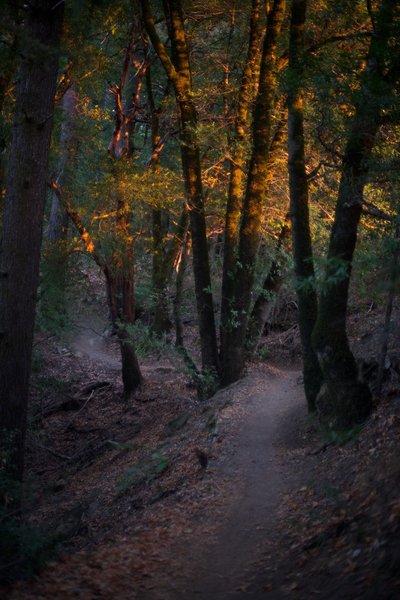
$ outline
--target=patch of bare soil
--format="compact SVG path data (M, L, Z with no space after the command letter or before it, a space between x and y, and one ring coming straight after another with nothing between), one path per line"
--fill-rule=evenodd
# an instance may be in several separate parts
M123 402L118 369L118 350L113 340L85 333L73 351L49 339L39 338L42 364L34 379L32 399L32 426L28 441L28 469L37 490L29 505L30 521L44 527L60 541L60 554L31 581L17 583L1 590L0 597L12 600L44 599L127 599L153 600L242 598L247 600L291 598L308 599L399 598L400 562L399 448L400 404L395 386L360 433L346 439L324 440L315 424L306 415L299 372L263 365L253 365L244 379L206 401L199 401L174 350L144 360L145 386L133 401Z

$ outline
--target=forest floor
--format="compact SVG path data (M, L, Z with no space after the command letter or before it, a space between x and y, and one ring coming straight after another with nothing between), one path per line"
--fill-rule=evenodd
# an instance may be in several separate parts
M69 346L40 334L36 342L41 354L33 381L31 427L28 439L28 467L33 487L27 502L29 520L59 541L59 550L35 577L0 588L0 598L15 600L41 599L200 600L244 599L395 599L400 597L400 389L393 379L365 427L342 438L327 439L306 412L300 370L281 353L278 364L258 362L250 365L244 379L200 402L174 350L156 352L143 361L144 387L129 403L122 400L117 346L113 339L99 336L101 321L85 321ZM369 333L359 336L364 347Z

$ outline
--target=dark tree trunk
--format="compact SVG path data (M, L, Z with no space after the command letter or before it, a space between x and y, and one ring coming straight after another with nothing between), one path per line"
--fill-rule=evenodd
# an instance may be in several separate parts
M134 348L133 333L129 328L135 324L135 307L133 261L133 256L130 264L129 273L122 273L114 272L112 267L106 266L104 272L106 280L109 305L112 323L116 333L120 348L121 356L122 378L124 393L124 397L127 399L133 395L141 385L142 379L140 368Z
M223 270L222 279L220 328L221 346L221 359L226 351L226 332L229 327L233 297L238 247L240 218L243 200L243 190L244 170L246 157L245 140L249 130L248 115L255 93L260 64L262 35L261 18L262 2L258 0L252 0L252 6L250 22L249 44L241 81L237 103L237 114L235 120L234 130L230 144L232 156L230 162L230 176L225 221Z
M262 55L259 87L256 102L253 125L253 148L243 206L243 212L239 236L238 267L235 272L235 286L229 327L226 327L226 341L223 353L223 365L222 384L227 385L240 378L243 372L245 355L244 350L250 304L254 279L254 271L260 240L260 229L265 200L265 195L270 165L269 160L271 138L272 120L277 82L275 73L277 46L285 12L285 0L275 0L268 14L267 26Z
M3 441L12 439L12 450L8 467L18 479L23 476L24 446L31 360L44 206L47 186L49 149L52 126L58 64L58 49L64 5L56 0L32 0L27 6L27 11L25 48L21 49L23 57L19 72L16 103L16 113L13 130L4 212L0 278L0 429Z
M197 125L197 116L193 102L180 102L181 140L181 154L188 201L190 230L192 241L193 269L194 274L202 360L203 369L212 369L216 374L219 370L216 331L211 287L211 283L204 209L199 150L195 136Z
M325 383L317 400L317 407L322 424L334 429L345 429L363 421L369 414L372 408L371 393L367 384L360 380L357 365L349 346L346 330L346 318L349 286L353 256L356 244L358 226L362 210L363 193L368 173L368 165L378 129L382 103L389 98L392 90L391 80L385 77L386 67L399 56L391 56L393 49L389 47L388 41L393 33L393 18L399 7L399 1L383 0L377 17L351 129L344 156L334 222L329 245L327 271L319 305L319 312L313 335L313 341L322 369Z
M298 300L298 315L303 357L303 382L309 412L315 411L315 404L322 382L322 373L315 350L312 345L311 336L317 317L318 306L315 280L311 234L309 222L309 209L308 186L305 161L304 124L303 108L304 102L304 92L303 88L304 74L304 29L306 18L306 12L307 0L292 0L292 7L289 49L289 79L291 83L288 98L288 157L290 200L290 212L292 227L294 266L296 278L296 288Z
M169 225L169 221L167 213L160 208L154 208L152 212L153 259L152 263L152 284L154 312L153 327L154 332L160 336L169 332L171 328L172 324L169 313L167 288L171 270L169 269L166 244ZM160 143L160 133L159 112L156 107L154 99L152 87L151 66L146 71L146 87L151 119L152 141L152 156L151 167L156 173L159 169L160 158L157 149Z
M142 377L134 346L134 341L132 328L135 322L135 263L134 242L131 229L131 223L132 213L129 202L119 190L115 190L116 215L114 233L114 248L110 259L104 266L104 271L108 288L108 297L113 328L116 332L120 347L122 368L122 378L125 398L127 399L135 393L142 383ZM128 116L125 108L127 104L124 99L125 88L128 82L135 42L140 36L140 29L136 13L130 28L120 80L112 89L115 99L115 122L114 131L108 149L113 160L129 160L133 151L133 144L130 138L132 131L131 125L132 115ZM148 66L147 61L143 61L142 65L134 77L134 106L138 104L143 82ZM115 171L114 177L119 177Z
M216 333L207 242L199 148L196 135L197 124L197 113L193 98L189 52L186 39L182 9L180 0L170 0L163 2L170 31L173 59L171 60L156 31L148 0L141 0L144 22L153 46L161 61L175 91L179 119L182 163L189 214L189 218L193 252L193 264L203 370L219 371Z

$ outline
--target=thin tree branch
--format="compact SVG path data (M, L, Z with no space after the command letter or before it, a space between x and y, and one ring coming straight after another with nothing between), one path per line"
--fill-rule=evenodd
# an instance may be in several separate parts
M150 5L148 0L141 0L142 14L145 27L153 46L163 65L167 73L167 75L175 87L179 84L179 75L174 66L169 56L165 46L159 37L155 27L154 20L151 11Z

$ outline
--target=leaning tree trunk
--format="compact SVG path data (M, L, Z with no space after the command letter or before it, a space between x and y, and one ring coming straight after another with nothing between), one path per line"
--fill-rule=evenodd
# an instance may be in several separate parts
M33 0L26 5L28 14L26 22L23 55L18 78L16 106L4 209L0 278L0 430L2 439L10 443L9 451L10 461L7 467L16 477L23 478L24 448L31 361L44 207L46 195L50 141L58 65L58 49L64 5L56 0Z
M294 264L298 302L298 316L303 358L303 380L308 409L311 412L315 411L315 404L322 382L322 374L317 355L312 345L311 336L317 317L318 306L315 280L311 234L309 222L309 210L308 187L305 160L304 125L303 107L304 103L304 28L306 17L307 0L292 0L289 52L289 74L290 88L288 98L288 159L289 181Z
M192 87L189 50L186 38L181 0L167 0L163 2L169 26L172 50L172 60L157 33L148 0L141 0L144 23L154 48L161 61L169 79L173 85L176 97L180 132L182 166L185 182L186 195L189 213L190 230L192 241L193 265L202 361L202 368L217 373L219 369L216 332L207 241L199 146L196 133L198 122Z
M247 329L248 317L254 279L254 270L259 247L261 222L265 201L265 194L270 165L269 160L273 111L275 104L275 95L277 86L276 73L276 50L285 12L285 0L275 0L268 14L267 26L262 55L259 87L256 102L253 125L253 146L243 206L243 212L239 237L238 266L235 273L235 286L229 327L226 332L226 340L223 356L223 364L222 385L228 385L241 377L244 366L244 348Z
M386 110L392 89L391 78L385 77L387 65L393 64L399 56L390 56L393 51L388 42L393 34L394 12L399 10L399 1L383 0L375 25L355 113L345 152L334 222L329 245L327 271L320 300L318 317L313 334L313 341L322 369L325 383L317 400L317 407L322 424L334 429L345 429L361 422L369 415L372 406L371 393L367 384L359 379L357 365L349 346L346 330L346 318L349 286L353 256L356 243L358 226L362 210L363 193L368 173L368 165L378 129L381 109L384 101Z

